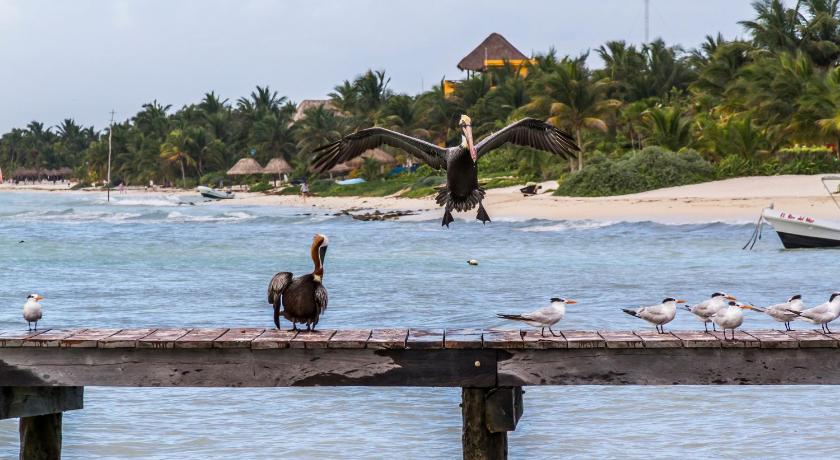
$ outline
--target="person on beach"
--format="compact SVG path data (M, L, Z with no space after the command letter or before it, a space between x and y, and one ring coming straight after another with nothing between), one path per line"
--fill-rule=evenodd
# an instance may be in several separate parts
M304 180L301 184L300 187L300 195L303 199L304 203L306 200L306 198L309 194L309 189L307 181Z

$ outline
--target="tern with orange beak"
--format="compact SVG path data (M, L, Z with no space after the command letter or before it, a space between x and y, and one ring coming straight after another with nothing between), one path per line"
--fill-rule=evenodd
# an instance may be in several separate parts
M730 301L726 307L721 309L713 315L711 316L711 320L723 329L724 336L724 340L734 340L735 333L735 329L741 326L743 322L743 309L757 310L753 306L734 301ZM727 329L732 331L732 337L727 338L726 333Z
M311 165L311 171L318 173L325 172L334 166L352 159L371 149L386 145L401 149L424 162L433 168L446 170L446 185L440 189L436 197L437 204L445 208L442 225L448 227L453 220L452 211L468 211L478 206L477 219L485 223L491 221L482 203L486 191L478 185L477 161L484 155L508 143L550 152L566 159L576 158L580 149L569 134L543 121L531 118L522 119L486 136L478 143L474 144L471 117L462 114L457 124L461 135L461 143L457 146L445 148L432 143L380 127L364 129L315 150L316 156Z
M686 310L695 315L696 318L704 323L704 328L705 332L708 332L708 324L712 322L713 330L716 330L715 325L711 318L716 313L727 306L727 302L738 300L734 297L723 292L715 292L710 297L710 298L692 306L685 306Z
M281 315L292 323L292 330L297 330L297 323L307 324L307 331L313 331L319 320L321 314L326 310L328 301L327 289L322 284L324 272L323 266L329 242L327 236L317 233L313 238L310 253L314 266L314 272L294 278L292 272L278 272L271 280L268 287L268 302L274 307L274 324L280 330L280 323L279 319Z
M33 329L32 324L34 321L34 330L37 330L37 323L42 317L42 307L39 302L44 298L35 292L27 296L27 300L23 307L23 317L27 321L30 332Z
M531 326L541 328L541 335L545 337L545 329L548 328L552 336L556 336L551 327L564 318L566 309L566 305L578 303L574 300L554 297L550 299L550 304L528 313L520 314L496 314L499 318L523 322Z
M650 306L645 306L634 309L623 309L621 310L630 315L644 320L656 326L657 332L664 334L664 325L672 321L676 314L676 304L686 302L683 300L678 300L671 297L664 298L662 303Z

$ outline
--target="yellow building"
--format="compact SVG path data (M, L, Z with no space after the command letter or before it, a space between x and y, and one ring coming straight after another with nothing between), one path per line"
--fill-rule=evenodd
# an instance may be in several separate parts
M490 35L460 61L457 66L461 71L467 71L468 79L473 73L486 71L490 69L503 67L507 64L517 68L521 76L527 76L528 64L534 62L516 48L500 34L494 32ZM444 95L448 96L454 92L458 82L451 80L444 80Z

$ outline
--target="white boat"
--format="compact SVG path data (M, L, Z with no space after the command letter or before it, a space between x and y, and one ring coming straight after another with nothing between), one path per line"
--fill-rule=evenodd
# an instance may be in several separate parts
M204 197L214 199L231 199L235 197L234 193L230 192L227 192L204 186L198 186L197 191Z
M751 241L754 246L756 238L760 238L760 225L765 221L771 225L778 235L784 247L789 249L798 248L815 248L840 247L840 222L828 221L804 215L799 215L776 209L772 206L763 209L754 237ZM830 189L826 186L825 181L840 181L840 176L826 176L821 179L832 200L840 207Z

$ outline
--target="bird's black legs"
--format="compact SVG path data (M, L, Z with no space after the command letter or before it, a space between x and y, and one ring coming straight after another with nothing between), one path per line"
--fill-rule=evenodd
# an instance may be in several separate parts
M311 332L313 331L312 327L310 323L306 323L307 327L306 332Z
M830 329L828 325L829 324L825 324L825 328L827 332L827 333L831 334L833 333ZM37 327L37 323L36 321L36 325Z
M39 321L35 321L34 325L34 329L33 330L37 331L37 322Z
M476 219L482 221L483 224L486 224L487 222L491 222L491 220L489 216L483 206L483 202L479 202L479 208L477 214Z
M716 328L715 323L712 323L713 327L713 331L717 332L716 331Z
M790 322L785 322L786 331L792 331L791 327L790 326Z
M548 328L550 332L553 335L551 336L557 337L557 336L551 328L551 326L548 327Z
M28 320L27 324L28 322L28 331L32 331L31 321L30 323Z
M541 330L541 336L544 337L545 337L545 327L542 327Z
M452 208L451 204L447 204L445 208L445 211L442 222L442 226L447 226L445 227L449 228L449 224L453 222L455 220L454 219L451 213Z
M704 332L708 332L708 323L706 322L704 322Z
M292 322L292 329L288 330L291 331L298 331L298 329L296 325L296 322Z

